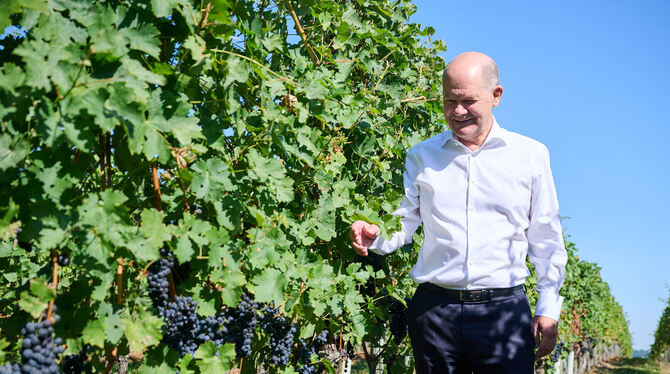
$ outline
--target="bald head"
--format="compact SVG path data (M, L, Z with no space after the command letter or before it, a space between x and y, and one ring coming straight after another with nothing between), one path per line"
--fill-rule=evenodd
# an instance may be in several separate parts
M492 127L494 121L491 109L498 106L504 88L498 84L498 76L496 64L491 58L481 53L473 52L468 52L459 55L450 62L445 69L443 79L444 116L454 135L465 145L473 151L482 145Z
M492 89L497 86L499 82L497 65L492 58L482 53L476 52L466 52L457 56L447 64L443 74L443 86L450 82L466 77L471 78L478 74L481 79L483 88Z

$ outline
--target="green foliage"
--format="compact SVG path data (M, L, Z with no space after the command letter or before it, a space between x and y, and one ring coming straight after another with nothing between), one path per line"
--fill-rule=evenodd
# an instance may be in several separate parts
M202 344L193 356L180 356L160 342L166 330L146 295L147 268L167 246L179 262L188 263L194 271L176 287L176 293L194 298L203 317L237 304L244 286L261 302L274 302L298 327L301 338L309 338L328 328L334 343L383 348L368 356L370 365L411 353L407 338L399 347L389 339L387 301L411 296L415 286L408 275L422 237L417 232L414 243L385 258L355 259L348 238L349 224L357 218L380 224L383 233L396 231L400 222L390 215L402 199L402 174L406 149L444 129L440 98L443 42L431 40L432 30L407 21L416 8L408 2L384 0L274 2L243 0L189 1L13 0L0 12L0 27L19 24L28 32L3 39L0 54L0 265L3 280L0 284L0 364L18 359L20 327L43 311L54 298L62 319L55 327L71 355L87 345L91 371L102 371L112 352L131 357L132 372L222 372L237 366L250 373L263 364L268 337L258 332L252 355L240 363L231 345ZM595 266L571 258L566 282L563 339L574 343L584 335L607 337L626 343L627 325ZM52 281L51 253L70 254L71 266L58 269L57 289L47 287ZM399 359L393 365L393 372L413 372ZM297 36L292 7L308 42ZM152 166L157 173L160 198L153 191ZM270 367L271 372L291 372L290 368ZM326 369L336 365L321 357Z
M231 347L201 346L195 356L181 359L159 342L166 331L146 295L146 269L167 245L180 263L189 263L193 272L177 286L176 294L193 297L203 317L238 302L243 286L260 302L274 302L297 326L305 339L329 328L334 341L382 344L389 338L384 325L386 299L409 297L413 289L407 274L413 262L410 250L391 256L377 273L355 260L347 238L350 221L362 217L381 224L384 231L395 231L399 221L390 215L400 200L405 149L443 129L440 101L443 42L430 40L431 30L407 22L414 5L386 0L285 2L226 0L208 2L181 0L161 1L16 0L0 17L0 22L24 27L26 34L9 36L2 41L0 80L0 145L1 282L2 337L18 342L20 325L42 312L53 297L63 320L56 324L56 333L65 339L68 355L89 344L90 365L101 371L115 346L118 355L131 354L133 370L144 372L178 367L185 371L219 372L242 364L231 356ZM58 289L51 289L51 250L71 257L71 266L58 269ZM256 353L244 361L245 370L262 365L265 336L259 333ZM160 205L154 202L152 167L157 165ZM290 8L294 9L306 36L307 44L298 37ZM17 346L2 348L6 361L16 360ZM372 283L373 293L364 297L358 289Z
M566 277L560 292L564 299L559 327L559 340L568 348L563 352L565 356L571 349L579 353L582 349L579 343L593 339L609 344L616 343L622 348L622 353L627 356L632 355L632 341L628 326L628 322L621 306L613 297L608 284L601 278L599 265L581 260L576 254L577 250L576 245L566 238L565 243L568 259L566 266ZM537 300L537 294L534 290L535 284L534 271L533 276L529 277L526 284L530 290L529 299L533 308Z
M655 338L654 342L651 347L651 350L649 356L650 360L656 360L662 356L666 352L670 349L670 296L667 301L667 305L659 321L655 334Z

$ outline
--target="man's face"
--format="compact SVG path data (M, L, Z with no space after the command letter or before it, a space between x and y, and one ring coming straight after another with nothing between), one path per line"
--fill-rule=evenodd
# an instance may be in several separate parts
M498 105L502 91L502 86L490 87L482 84L482 75L478 72L468 72L459 74L448 72L444 82L444 113L446 121L456 137L465 140L474 140L487 134L493 121L492 114L492 108Z

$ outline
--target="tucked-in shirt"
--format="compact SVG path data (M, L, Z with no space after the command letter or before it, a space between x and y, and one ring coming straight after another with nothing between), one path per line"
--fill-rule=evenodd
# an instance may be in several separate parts
M404 197L400 206L393 214L402 217L401 230L388 239L379 236L369 249L377 254L387 254L412 241L412 236L422 222L425 237L410 275L418 283L430 282L450 289L469 289L504 288L523 284L530 273L525 261L528 256L537 273L537 290L539 294L535 314L559 320L562 300L558 293L564 279L567 256L564 246L557 196L550 167L549 152L543 144L535 140L501 128L495 120L484 144L472 152L448 130L410 148L407 154L404 175Z

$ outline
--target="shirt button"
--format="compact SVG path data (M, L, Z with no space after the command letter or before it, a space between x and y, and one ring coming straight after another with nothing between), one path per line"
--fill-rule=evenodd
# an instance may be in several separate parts
M472 262L468 261L467 264L467 265L471 267L472 266Z

